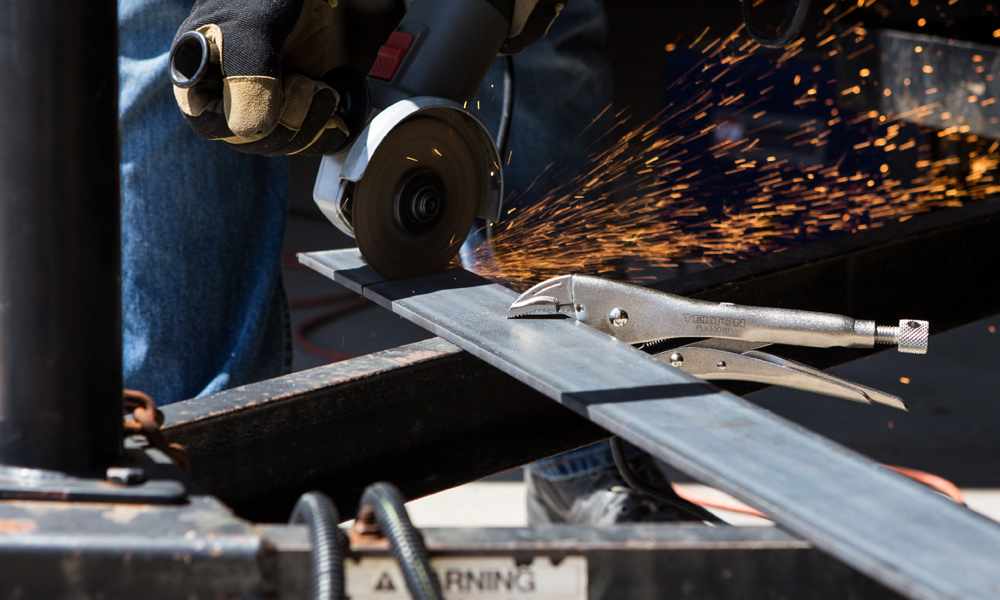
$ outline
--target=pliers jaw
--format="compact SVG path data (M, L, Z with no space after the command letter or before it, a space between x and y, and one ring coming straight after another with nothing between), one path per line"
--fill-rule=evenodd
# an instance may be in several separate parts
M538 316L563 314L575 318L577 305L574 301L573 294L573 285L574 275L564 275L547 280L536 285L523 293L510 307L507 314L508 318L515 318L532 315Z
M731 380L746 381L802 390L869 405L876 403L906 411L907 407L902 399L891 394L838 377L804 364L760 351L766 345L719 339L710 339L666 350L653 355L660 360L705 380Z

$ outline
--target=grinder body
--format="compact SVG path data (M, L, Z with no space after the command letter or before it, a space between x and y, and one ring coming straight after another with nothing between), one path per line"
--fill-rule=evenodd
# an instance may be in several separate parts
M396 30L383 47L365 82L371 97L367 122L346 150L323 158L314 190L314 199L321 210L339 229L356 238L363 256L379 274L391 278L420 275L445 267L459 250L476 216L493 223L499 216L503 190L501 160L490 132L463 105L473 97L509 32L513 0L414 0Z

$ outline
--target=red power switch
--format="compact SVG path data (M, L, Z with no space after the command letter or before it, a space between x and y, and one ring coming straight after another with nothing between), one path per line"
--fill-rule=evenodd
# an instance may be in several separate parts
M414 38L412 34L396 31L389 36L386 43L379 48L377 57L370 71L369 76L387 81L391 80L413 42Z

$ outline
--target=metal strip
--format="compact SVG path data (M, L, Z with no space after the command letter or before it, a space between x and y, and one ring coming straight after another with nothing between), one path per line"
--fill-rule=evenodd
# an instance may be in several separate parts
M1000 525L959 506L841 446L662 363L633 348L574 321L559 319L507 320L505 311L516 296L512 291L459 269L415 279L384 283L365 265L357 251L353 249L301 255L304 264L455 344L677 468L760 509L787 528L814 542L818 547L896 591L913 598L994 598L1000 588L1000 570L995 569L995 555L1000 546Z

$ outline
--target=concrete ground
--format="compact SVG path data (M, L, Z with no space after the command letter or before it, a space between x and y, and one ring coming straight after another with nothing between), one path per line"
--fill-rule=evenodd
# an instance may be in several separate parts
M881 462L923 470L948 479L960 487L970 508L1000 521L1000 436L996 435L1000 411L1000 317L992 317L952 331L932 335L929 353L923 357L888 351L831 370L836 375L903 397L911 409L906 413L879 406L867 406L797 391L772 388L749 397L760 405ZM516 526L526 524L522 470L517 470L412 502L411 514L417 526ZM372 304L362 309L330 321L308 332L310 342L338 352L360 355L429 337L423 330ZM289 253L345 247L353 244L306 204L293 200L293 211L289 223L286 246ZM290 265L286 270L286 285L292 300L342 294L343 289L313 272ZM293 366L298 370L325 364L328 360L297 347ZM293 309L293 323L300 325L340 304ZM763 524L764 520L728 513L719 513L736 524ZM309 170L309 164L299 164L296 168Z

